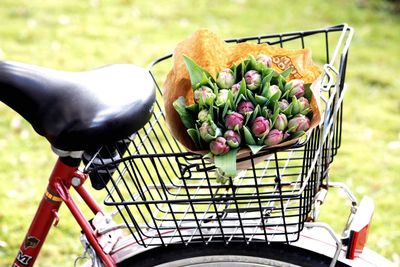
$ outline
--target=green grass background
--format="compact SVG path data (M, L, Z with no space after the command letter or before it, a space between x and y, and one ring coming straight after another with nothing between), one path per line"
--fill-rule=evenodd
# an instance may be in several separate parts
M376 208L368 242L368 246L390 259L399 262L400 252L400 202L398 198L400 190L400 75L400 14L394 9L400 5L395 1L348 0L330 1L267 1L245 0L215 1L186 1L162 0L154 1L104 0L66 1L2 0L0 6L0 59L15 60L63 70L79 71L110 63L133 63L144 66L154 59L172 51L177 43L199 28L207 28L226 38L319 28L345 22L355 28L347 71L347 81L349 88L345 103L343 144L331 169L331 180L347 182L359 199L364 195L369 195L375 200ZM0 266L9 266L16 253L37 205L44 191L48 174L55 159L47 142L35 134L31 127L15 113L0 103ZM37 266L73 266L73 261L82 251L79 241L79 230L63 205L60 214L61 220L57 228L53 228L37 262ZM342 194L331 192L326 206L321 217L339 230L343 225L348 210L340 205L344 200Z

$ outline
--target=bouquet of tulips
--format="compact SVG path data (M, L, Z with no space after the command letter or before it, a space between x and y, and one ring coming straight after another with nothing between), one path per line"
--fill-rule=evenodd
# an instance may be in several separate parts
M198 150L209 151L208 156L213 158L216 166L223 176L236 176L236 155L241 148L249 148L254 155L264 148L272 148L291 140L298 139L310 128L313 111L310 105L312 94L309 84L305 84L303 80L297 79L288 80L291 70L290 68L280 73L271 68L272 60L269 56L261 54L247 58L239 63L220 71L215 79L205 70L196 64L191 58L184 56L184 61L190 76L194 99L194 104L186 105L184 97L180 97L175 100L173 105L180 117L188 133Z

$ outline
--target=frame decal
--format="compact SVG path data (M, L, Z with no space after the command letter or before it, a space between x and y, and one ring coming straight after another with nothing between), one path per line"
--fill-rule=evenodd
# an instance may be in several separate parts
M52 194L48 189L45 193L45 195L46 199L52 202L53 202L57 203L62 202L62 198L57 195L56 196L53 192Z
M25 249L32 248L36 248L37 246L40 242L40 240L34 236L27 236L24 242L24 247Z
M29 262L32 258L33 257L28 255L22 254L24 253L20 250L18 253L17 257L17 261L26 266L28 266ZM16 265L15 263L14 266Z

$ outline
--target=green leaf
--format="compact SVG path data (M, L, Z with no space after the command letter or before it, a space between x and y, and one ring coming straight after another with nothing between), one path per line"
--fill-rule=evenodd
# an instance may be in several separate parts
M305 109L304 109L299 113L303 115L307 115L313 110L311 108L307 108ZM312 116L311 117L312 119Z
M296 115L301 112L300 108L301 110L300 104L296 97L294 96L293 95L292 100L291 105L292 103L292 108L291 115L295 116Z
M264 146L264 142L267 136L267 135L263 136L262 137L258 139L257 144L257 145L262 146Z
M291 139L294 139L299 138L305 134L305 131L300 131L291 135Z
M221 129L217 126L215 122L211 120L208 121L210 125L212 128L213 130L214 128L215 133L213 137L214 138L219 137L217 136L222 136L222 134L223 134Z
M251 66L250 59L247 59L243 61L244 65L243 74L243 78L245 74L245 73L250 70L252 69Z
M197 114L199 111L199 105L196 103L193 104L189 106L186 106L186 109L192 112Z
M267 105L269 101L268 100L266 97L262 96L256 94L255 97L255 99L256 103L260 105L261 106Z
M257 117L261 115L261 109L259 105L256 105L256 106L252 113L251 121L255 120L256 118Z
M226 115L231 106L230 101L229 99L224 106L222 114L222 118L225 118Z
M188 111L186 108L185 102L185 98L182 96L178 98L173 102L173 106L179 115L181 119L182 122L186 128L191 129L189 128L194 128L195 123L195 119L193 117Z
M286 83L285 79L281 76L278 76L278 86L282 91L282 87L283 89Z
M246 91L246 95L249 100L255 105L257 104L257 103L251 90L247 89Z
M269 100L269 102L273 103L277 102L280 98L282 94L282 93L280 90L278 91L272 96L271 97Z
M236 157L238 149L234 149L222 155L218 155L214 156L214 159L215 167L220 169L221 170L223 175L231 177L235 177L237 173L236 166Z
M280 109L278 101L276 102L274 102L272 106L272 110L275 112L278 108L279 111Z
M275 123L277 118L280 112L280 111L279 107L276 107L275 105L275 109L273 115L271 117L271 128Z
M185 55L183 55L183 58L189 73L192 87L194 89L198 89L199 85L203 85L208 83L208 78L212 78L212 76L205 70L194 62L192 59Z
M209 114L211 118L211 120L216 121L220 120L218 118L218 108L213 106L209 108Z
M279 74L285 78L287 78L290 74L292 70L292 67L289 67L289 68L282 72L283 73Z
M245 115L244 125L247 125L251 117L253 112L246 112Z
M263 77L267 75L268 71L268 67L263 64L264 63L258 62L256 60L255 64L254 69L261 73L262 78Z
M243 78L242 73L242 62L240 63L237 65L236 65L234 70L233 70L235 75L235 77L234 75L236 81L238 81L242 79Z
M218 85L214 82L213 83L213 79L210 77L209 79L208 77L208 82L207 82L210 88L213 89L213 93L216 95L218 95L219 89Z
M242 61L240 65L240 72L241 70L240 74L241 76L239 77L244 79L246 70L246 65L245 61Z
M207 98L205 104L208 106L212 106L216 99L216 94L215 96ZM202 99L201 97L200 99Z
M237 67L239 67L235 64L233 64L230 69L231 69L233 73L233 78L234 76L236 81L238 79L237 74Z
M293 129L294 131L297 127L298 126L293 126L290 128L288 128L287 132L291 134L292 136L294 134Z
M199 102L198 102L200 110L201 109L205 109L203 108L207 107L206 103L203 98L204 97L200 97Z
M235 110L237 106L240 101L244 98L245 98L246 94L246 86L245 79L243 78L240 83L240 87L239 91L235 96L234 103L233 101L234 105Z
M260 64L258 64L258 63L253 55L249 55L248 60L248 69L252 69L256 70L260 72L261 71Z
M248 146L253 154L257 154L261 149L265 147L265 145L248 145Z
M228 99L230 106L230 108L233 110L237 108L234 106L235 101L234 103L234 96L231 90L229 90L228 93Z
M283 112L289 120L289 117L290 119L292 113L293 103L290 103L289 105Z
M290 83L286 83L283 89L285 93L291 90L292 88L292 84Z
M240 83L240 89L239 93L243 95L247 94L246 93L246 88L247 90L246 83L246 82L244 78L243 77Z
M223 110L222 110L217 107L213 106L214 122L216 122L216 123L220 128L222 127L226 127L223 124L223 119L222 114Z
M288 99L289 97L290 90L286 90L285 88L286 92L285 90L281 98L283 98Z
M311 83L307 83L309 84L304 84L304 97L309 101L311 101L312 97Z
M192 128L187 130L188 135L190 136L194 143L197 148L201 148L201 144L200 137L198 130Z
M270 83L274 74L274 70L270 68L264 68L262 71L263 83Z
M229 177L225 176L222 173L221 175L222 171L222 169L221 171L218 167L216 173L216 182L221 184L224 185L229 181Z
M269 118L271 115L271 111L267 108L269 107L263 107L261 111L261 115L266 118Z
M202 157L205 159L212 159L214 156L215 155L211 153L213 152L210 152L206 154Z
M256 142L253 137L250 131L247 126L244 126L243 129L244 133L245 143L248 145L256 145Z
M241 94L237 94L235 97L233 108L233 110L236 110L238 105L241 100L246 100L246 99L245 95Z
M277 83L277 78L281 76L280 73L276 72L278 71L273 70L272 76ZM274 84L276 84L275 82Z
M265 97L268 97L268 93L270 86L269 82L264 83L263 81L262 85L263 84L261 92L261 95Z

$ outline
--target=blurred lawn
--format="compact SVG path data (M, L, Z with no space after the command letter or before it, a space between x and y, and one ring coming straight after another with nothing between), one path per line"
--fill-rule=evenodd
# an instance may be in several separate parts
M398 75L400 67L400 15L394 13L389 2L361 0L355 1L308 1L307 6L301 1L261 1L243 0L219 1L177 1L169 0L147 1L120 0L112 1L60 1L2 0L0 7L0 59L15 60L63 70L78 71L110 63L133 63L145 66L156 58L172 51L176 44L198 28L208 28L225 38L319 28L345 22L354 27L356 32L351 46L347 77L349 89L345 102L343 144L331 170L331 180L347 182L359 199L364 195L370 195L375 200L376 208L368 246L390 259L398 261L400 248L400 202L396 198L400 190L400 79ZM46 184L48 174L55 157L50 151L46 141L36 135L30 126L5 106L0 104L0 222L0 266L8 266L15 255ZM37 266L72 266L72 262L82 251L78 237L80 231L62 207L60 225L53 229L38 261ZM335 210L344 199L340 194L333 193L328 196L330 204L321 216L340 230L344 222L337 218L345 217L347 209Z

